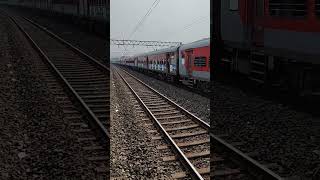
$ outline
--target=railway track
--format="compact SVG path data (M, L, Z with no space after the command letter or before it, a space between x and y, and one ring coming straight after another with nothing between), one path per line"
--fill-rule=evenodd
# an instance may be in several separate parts
M210 179L210 140L209 133L210 126L203 121L190 114L186 114L187 111L182 109L176 104L155 91L151 90L148 86L122 70L118 69L114 69L122 79L139 101L158 128L163 136L156 136L152 138L155 140L164 138L171 146L161 145L157 148L161 150L171 148L175 153L176 156L166 156L162 159L167 162L180 160L186 171L173 174L172 177L175 179L191 177L197 179Z
M167 161L179 160L184 167L185 171L173 174L172 177L176 179L190 177L193 179L253 179L257 178L262 179L281 179L280 177L245 154L236 149L233 145L241 144L236 142L231 145L224 141L221 136L217 136L210 132L210 126L206 123L189 112L164 96L126 71L115 66L112 70L116 71L131 91L149 117L158 128L162 136L152 138L155 139L165 139L168 145L160 145L157 149L163 149L170 148L177 156L165 156L162 160ZM210 152L210 144L211 146L211 155Z
M109 175L109 144L110 140L109 129L110 125L109 120L109 69L93 58L87 55L39 25L27 19L16 16L12 16L5 12L0 12L10 18L14 24L18 27L41 57L42 61L37 63L42 76L45 82L56 97L56 99L63 109L65 117L82 147L86 154L86 158L90 163L96 174L96 179L106 179Z

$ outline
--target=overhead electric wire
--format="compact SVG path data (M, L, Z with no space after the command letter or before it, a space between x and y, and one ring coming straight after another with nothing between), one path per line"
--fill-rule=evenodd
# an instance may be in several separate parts
M189 24L183 27L183 29L187 29L195 24L196 24L205 20L209 20L206 18L209 18L209 16L203 16L201 17Z
M128 41L134 35L144 22L151 14L152 12L157 6L160 2L162 0L155 0L144 16L143 16L134 28L132 32L130 34L128 38ZM185 31L192 28L194 24L200 23L206 21L206 20L210 20L209 16L203 16L198 18L193 21L191 22L193 23L188 24L182 28L183 29L179 31L179 33L183 31ZM129 52L127 48L127 46L130 46L124 44L124 50L122 55L124 56L128 54ZM177 33L172 33L175 34ZM123 40L124 42L124 37Z
M145 20L148 16L150 16L151 13L154 8L159 4L160 0L155 0L151 6L148 10L146 14L142 17L138 23L130 34L128 38L129 39L131 38L134 33L135 33ZM123 56L127 55L127 51L125 51L123 55L125 55ZM126 47L125 48L126 50Z
M177 34L192 28L193 27L194 27L193 25L203 22L207 21L205 20L210 20L209 16L203 16L199 18L198 18L191 23L187 25L182 28L180 28L182 29L176 32L178 33L170 33L172 34L167 37L172 37L173 35L177 35Z
M130 34L128 38L129 40L135 32L136 32L146 19L149 15L150 17L150 15L155 7L159 4L160 0L155 0L151 6L148 10L146 14L142 17L138 23L134 28L132 32ZM125 45L123 45L124 49L124 54L122 55L126 55L127 53L127 46ZM122 35L123 39L124 41L124 38Z
M159 4L160 0L155 0L152 5L147 12L141 19L137 25L136 25L134 29L130 34L128 38L129 40L132 36L138 29L146 19L149 15L150 17L150 15L155 7Z

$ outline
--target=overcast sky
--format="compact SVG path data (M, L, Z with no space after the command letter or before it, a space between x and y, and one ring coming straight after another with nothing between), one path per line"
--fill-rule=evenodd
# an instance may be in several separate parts
M154 8L150 15L133 35L130 39L140 40L176 41L186 43L209 37L210 33L210 0L160 0L159 4ZM154 2L154 0L111 0L110 5L110 18L111 38L116 39L128 39L130 34L143 16L145 15ZM128 47L127 55L131 55L142 52L154 50L152 48ZM111 57L121 56L124 49L123 47L114 46L110 45Z

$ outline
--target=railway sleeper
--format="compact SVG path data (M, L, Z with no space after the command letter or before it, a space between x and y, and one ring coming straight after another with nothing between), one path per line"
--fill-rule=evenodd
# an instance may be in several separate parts
M107 93L109 91L109 87L107 86L103 87L98 87L100 88L96 87L84 87L76 88L76 91L80 93L81 92L93 92L97 91L95 92Z
M182 120L167 122L161 122L162 125L171 125L185 123L194 122L192 120L188 119L186 120Z
M161 97L155 94L151 95L144 95L146 94L140 93L142 94L144 94L140 96L141 99L160 99Z
M94 91L84 91L78 92L77 89L76 90L80 96L102 96L109 93L105 92L107 91L92 90Z
M85 73L73 74L74 77L72 78L78 79L86 77L103 77L107 78L105 74L101 74L100 72L92 72L88 73Z
M69 73L73 73L77 72L82 73L88 73L97 71L98 70L93 68L89 68L87 67L88 68L82 67L84 68L78 67L69 68L63 67L57 67L61 73L65 74ZM75 75L74 73L73 75Z
M107 87L108 89L109 85L108 83L100 83L102 84L98 83L100 84L77 84L73 85L74 88L79 89L85 89L89 87L92 88L103 88Z
M189 153L185 153L185 156L189 159L201 158L206 157L210 157L210 151L201 151L203 152L199 152L193 153L195 152ZM163 161L166 162L171 161L175 161L179 159L175 156L165 156L164 158L163 156Z
M163 99L159 98L155 99L145 98L139 98L144 102L148 102L146 103L153 102L165 102Z
M172 115L182 113L180 111L174 110L176 111L172 111L166 112L167 111L161 112L152 113L156 116L161 116Z
M163 120L176 119L184 118L187 116L183 115L179 114L179 115L164 117L157 117L157 120Z
M142 110L136 110L137 113L146 113Z
M109 114L110 112L110 110L106 108L107 109L93 110L94 113L98 115L99 114Z
M160 98L158 95L150 94L147 95L145 94L140 97L141 99L144 98L154 99L155 98Z
M86 64L78 64L80 63L76 64L77 63L71 64L66 64L65 62L61 62L61 64L57 64L56 67L59 69L63 70L67 70L74 69L76 66L76 69L85 69L94 68L90 65Z
M194 124L194 125L185 126L173 128L167 128L166 131L169 132L181 130L193 129L199 127L199 125L198 124Z
M63 74L69 75L82 74L90 73L95 72L96 72L96 69L71 69L69 70L65 70L64 69Z
M96 84L101 85L107 85L107 81L105 80L98 80L96 81L70 81L70 84L72 84L72 86L83 85L85 85L86 86L95 84L96 86Z
M94 75L98 73L98 74L102 74L99 72L99 73L96 71L87 71L73 70L75 71L71 71L65 72L63 73L69 76L78 76L78 77L82 76L86 77L92 75Z
M102 78L98 77L89 77L85 78L83 77L79 78L71 77L73 78L69 78L71 79L67 81L72 82L85 82L92 81L94 82L99 81L103 81L107 82L107 78L105 77L100 77Z
M151 110L155 109L166 108L173 107L171 105L167 104L163 105L155 106L150 105L148 106L152 106L147 108Z
M186 142L177 143L177 145L181 148L195 146L204 144L209 143L210 143L210 139L204 139L206 140L201 140ZM166 145L160 145L162 146L157 146L157 149L161 150L165 149L167 149L170 148Z
M209 133L208 132L204 130L200 131L199 131L191 133L181 133L173 135L170 136L175 139L176 138L183 138L195 136L205 134Z
M109 94L104 94L102 95L85 95L81 97L84 99L108 99L110 97Z
M158 98L160 99L144 99L146 100L141 99L145 104L154 103L160 103L167 102L165 100Z
M167 107L169 108L158 108L150 110L153 112L157 112L168 111L171 111L177 109L170 106Z
M154 108L163 107L164 105L168 105L168 103L166 102L159 102L161 103L152 102L148 103L144 102L148 107L149 109ZM150 106L152 107L149 107Z
M102 114L97 114L96 117L100 119L107 120L110 118L110 114L109 113L106 113Z
M92 109L104 109L109 108L109 104L88 104L89 108Z
M172 175L173 180L174 179L182 179L188 177L188 174L184 172L178 172ZM197 168L197 171L200 173L198 174L205 175L209 175L210 173L210 168L208 167L204 168Z

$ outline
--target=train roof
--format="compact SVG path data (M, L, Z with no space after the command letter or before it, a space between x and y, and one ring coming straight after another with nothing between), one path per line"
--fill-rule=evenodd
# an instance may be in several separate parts
M186 44L182 45L180 48L180 50L183 50L193 48L201 47L205 46L209 46L210 44L210 38L206 38L196 41Z
M174 46L176 47L171 47L162 49L149 52L145 53L143 53L135 55L135 57L146 56L157 54L162 53L173 52L178 50L176 49L180 46Z

